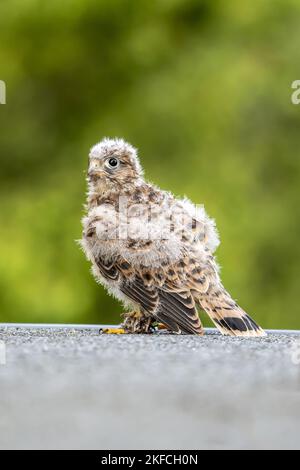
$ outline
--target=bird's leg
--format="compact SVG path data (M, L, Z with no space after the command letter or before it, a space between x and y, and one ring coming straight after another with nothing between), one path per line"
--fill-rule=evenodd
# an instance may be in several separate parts
M124 319L123 323L120 326L102 329L100 330L101 334L124 334L128 333L135 334L141 334L152 333L156 330L159 330L167 328L161 323L157 323L151 316L147 315L140 311L132 311L123 313Z
M151 318L147 316L147 318L144 314L137 310L133 310L135 311L131 311L123 313L124 320L120 326L113 327L101 329L100 332L102 334L116 334L137 333L145 333L149 332L151 320Z
M122 324L122 326L127 333L136 333L134 334L141 333L150 333L154 331L151 326L153 319L151 316L147 315L142 311L133 311L131 312L126 312L124 315L124 321Z

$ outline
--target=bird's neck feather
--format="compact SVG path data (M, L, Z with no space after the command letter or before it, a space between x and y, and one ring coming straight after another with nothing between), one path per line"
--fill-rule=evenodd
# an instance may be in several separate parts
M133 193L135 189L145 183L143 179L139 178L133 182L125 184L120 187L115 185L113 186L104 186L100 188L91 183L88 184L87 203L87 210L88 209L101 205L99 204L107 203L107 201L117 201L120 196L124 195L128 195L132 191Z

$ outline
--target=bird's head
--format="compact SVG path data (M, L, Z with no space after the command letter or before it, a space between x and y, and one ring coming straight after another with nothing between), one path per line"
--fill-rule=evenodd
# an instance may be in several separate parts
M103 140L91 148L89 156L88 175L88 181L95 192L101 192L109 190L119 190L123 187L133 184L142 177L143 173L141 166L139 162L136 149L122 139L114 139L104 138Z

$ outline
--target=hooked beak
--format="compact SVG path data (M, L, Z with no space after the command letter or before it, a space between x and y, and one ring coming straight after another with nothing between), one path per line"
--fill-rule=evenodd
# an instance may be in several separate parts
M102 175L103 177L103 171L98 168L96 168L90 167L87 174L90 179L94 180L100 178Z

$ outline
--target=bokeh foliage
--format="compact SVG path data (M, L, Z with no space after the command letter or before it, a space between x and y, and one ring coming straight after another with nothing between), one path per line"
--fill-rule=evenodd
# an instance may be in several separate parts
M209 214L216 218L222 241L218 254L225 285L247 310L266 327L283 328L300 328L298 297L300 262L298 238L300 232L299 201L299 141L300 107L291 104L291 82L300 78L299 63L300 37L299 31L300 5L299 0L138 0L2 0L0 4L0 78L7 84L7 104L0 106L0 150L1 156L0 193L0 321L77 322L118 322L121 307L96 285L89 272L89 266L74 240L80 238L85 188L85 171L89 147L106 135L124 137L138 147L148 178L180 195L185 194L198 203L204 203Z

